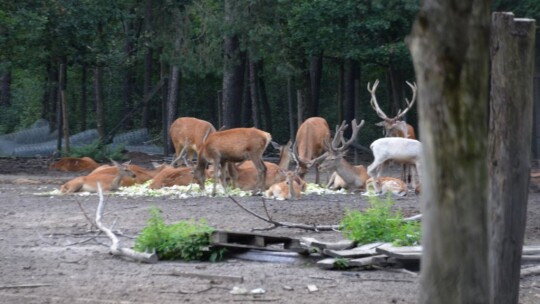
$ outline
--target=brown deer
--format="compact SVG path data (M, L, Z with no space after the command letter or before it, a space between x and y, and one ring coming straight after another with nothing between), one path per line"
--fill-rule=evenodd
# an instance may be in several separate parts
M377 102L376 96L375 92L379 83L378 78L370 89L370 83L368 83L367 88L371 95L370 104L377 114L383 121L375 124L384 128L385 137L401 137L413 139L416 139L416 135L413 127L402 120L404 116L413 106L415 102L416 98L416 94L417 88L416 83L412 83L406 82L412 91L412 99L410 102L406 97L405 99L407 106L404 110L400 109L394 118L389 118L380 107Z
M225 181L227 174L223 169L228 162L241 162L247 160L252 161L257 170L257 189L263 191L265 177L266 175L266 167L262 158L264 151L272 139L270 134L261 130L254 128L236 128L228 130L219 131L209 134L198 150L198 159L194 174L196 179L199 183L201 190L205 189L204 185L206 177L205 170L210 162L214 167L214 182L212 194L215 195L218 178L224 187Z
M118 169L115 174L104 172L100 172L92 173L88 175L75 178L67 182L61 186L60 191L63 193L71 193L83 191L94 192L98 192L97 183L99 182L103 191L115 191L121 186L121 182L124 177L128 177L135 178L135 174L128 169L126 165L120 164L113 161L114 164Z
M121 181L121 186L127 187L136 184L140 184L144 183L153 178L159 173L167 167L163 164L159 165L155 165L153 169L147 169L137 165L130 164L126 164L128 170L130 170L134 175L134 177L128 176L124 176ZM114 165L102 165L91 172L90 174L99 173L113 174L113 175L118 173L118 167Z
M216 131L215 127L209 122L191 117L182 117L175 120L171 125L169 129L169 132L171 140L175 149L175 155L178 156L186 144L187 142L188 144L186 152L188 161L192 161L194 155L202 144L204 136Z
M327 151L317 159L314 162L322 161L319 166L322 171L335 171L336 175L344 181L344 188L350 191L354 191L364 189L366 180L368 179L367 173L364 166L354 166L344 159L345 156L350 145L355 141L360 129L364 124L364 119L358 125L355 118L351 123L352 132L350 140L345 141L343 137L343 132L348 126L344 120L341 125L336 127L336 132L330 144L327 140L325 143Z
M412 83L406 82L412 91L412 98L410 102L406 97L405 99L407 106L404 110L400 109L395 117L389 118L382 110L378 104L375 92L379 83L378 78L370 89L370 83L368 83L367 88L371 95L370 104L377 114L383 120L375 125L382 126L384 130L385 137L400 137L412 139L416 139L416 135L413 127L402 120L404 116L413 106L416 100L416 96L417 88L416 83ZM402 179L407 182L410 178L410 169L406 164L402 164Z
M92 171L100 166L96 161L89 157L76 158L74 157L65 157L53 163L49 167L49 169L69 172Z
M265 179L264 187L267 189L272 185L285 180L286 178L286 171L288 170L291 158L291 140L286 145L280 145L275 142L271 142L272 146L280 152L280 156L278 164L276 164L269 162L264 162L267 169ZM257 185L256 183L257 179L257 169L252 161L246 161L236 167L236 181L233 181L233 185L245 191L251 190L255 190Z
M293 200L301 198L301 192L306 190L306 184L294 171L289 171L285 173L286 179L278 183L271 185L264 195L267 198L274 198L278 200Z
M326 153L325 141L329 141L330 137L330 130L328 124L324 118L318 117L312 117L305 120L298 129L296 136L296 140L293 147L293 152L295 157L295 161L297 161L297 171L299 176L303 179L311 166L315 166L315 182L319 185L319 171L318 164L311 161Z
M370 177L366 182L366 190L373 188L376 194L381 194L383 195L389 192L399 196L406 196L408 192L408 188L406 183L402 180L398 178L390 177L380 177L376 179Z

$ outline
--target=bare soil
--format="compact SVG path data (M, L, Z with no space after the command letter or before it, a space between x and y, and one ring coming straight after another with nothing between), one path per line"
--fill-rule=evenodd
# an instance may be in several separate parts
M89 214L94 214L98 201L97 196L38 196L33 193L51 191L78 174L49 171L45 159L22 159L2 158L0 163L0 249L2 260L0 264L0 303L222 303L245 302L306 303L416 303L419 291L418 279L407 274L380 270L368 271L329 271L316 268L314 259L278 257L272 262L256 261L235 257L218 263L202 262L161 262L151 265L130 262L110 255L108 249L109 240L104 235L91 239L95 235L76 202L80 201ZM214 228L249 232L254 228L267 227L266 223L247 214L226 198L200 198L183 200L166 198L108 196L104 224L129 236L136 236L150 216L149 207L156 206L162 210L164 218L170 223L185 219L205 219ZM275 220L311 224L338 224L347 209L365 209L368 205L366 198L357 194L341 195L307 195L296 201L268 201L269 211ZM526 244L540 245L540 194L532 190L529 199ZM339 232L310 232L297 229L278 228L266 233L297 238L307 236L329 241L344 239ZM521 280L520 303L540 303L540 276L532 276ZM396 199L398 208L407 216L420 213L419 198L412 193L408 197ZM180 277L169 275L174 271L213 275L239 276L245 278L243 282ZM259 197L238 198L246 206L259 213L264 213ZM229 292L235 285L250 290L261 288L266 292L260 295L233 295ZM157 158L143 155L130 155L134 163L147 164ZM122 237L122 246L129 247L133 246L133 238ZM316 285L319 291L309 292L306 285Z

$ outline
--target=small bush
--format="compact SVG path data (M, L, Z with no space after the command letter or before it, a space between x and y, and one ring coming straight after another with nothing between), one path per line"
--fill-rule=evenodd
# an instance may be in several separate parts
M91 144L85 146L79 147L72 147L70 152L68 156L75 157L82 157L86 156L92 158L98 162L105 162L111 159L116 160L123 160L124 158L122 152L124 149L123 145L112 150L108 150L107 146L103 145L98 139Z
M343 233L348 238L360 244L365 244L375 242L391 242L397 246L406 246L418 244L421 236L420 225L418 222L404 222L402 214L397 211L392 212L391 208L394 203L390 196L384 201L377 197L370 198L371 207L362 212L356 211L347 211L344 218L341 223Z
M152 215L147 225L136 239L134 250L142 252L155 250L159 259L170 260L178 259L187 261L207 258L212 261L218 260L222 258L224 251L219 251L213 252L209 255L203 249L209 245L209 237L214 229L206 224L204 220L198 222L192 221L183 221L169 225L165 224L163 219L160 214L160 210L154 207L150 210Z

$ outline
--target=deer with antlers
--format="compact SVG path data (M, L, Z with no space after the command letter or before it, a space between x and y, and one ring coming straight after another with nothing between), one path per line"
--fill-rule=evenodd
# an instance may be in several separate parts
M171 125L169 129L169 134L175 150L175 155L178 156L187 143L187 148L186 152L188 161L192 161L194 155L202 144L204 137L216 131L215 127L210 122L192 117L182 117L175 120Z
M195 177L199 183L201 190L205 189L204 183L206 179L205 170L210 162L214 167L214 182L212 194L215 196L218 178L224 187L227 175L225 170L227 163L241 162L247 160L252 161L257 170L257 189L264 192L264 183L267 170L262 158L264 152L272 138L269 133L255 128L235 128L230 130L218 131L207 135L205 140L198 150L198 161L194 173ZM235 180L234 175L231 179Z
M404 110L400 109L394 118L389 118L382 110L378 104L375 92L379 83L378 78L371 88L368 82L367 89L371 96L370 104L377 114L383 120L375 125L382 126L384 130L385 137L400 137L412 139L416 139L416 135L413 127L402 120L405 115L413 106L416 100L416 96L417 88L416 83L411 84L410 82L406 82L412 91L412 97L410 102L406 97L405 99L407 106ZM402 179L407 182L410 178L409 168L407 164L402 164Z
M343 132L348 126L344 120L340 126L336 126L336 132L330 144L329 140L325 141L326 152L312 162L320 162L319 168L324 171L333 171L336 173L335 178L338 176L342 179L344 183L343 187L350 191L362 190L368 177L364 166L354 166L344 159L345 156L349 147L355 140L361 127L365 124L363 119L358 125L355 118L351 123L352 133L351 138L346 141L343 137Z
M293 156L297 165L296 169L300 178L304 179L310 167L314 166L315 172L315 183L319 184L319 170L318 163L312 161L325 153L326 151L325 141L329 141L330 137L330 130L327 121L321 117L312 117L305 120L300 126L296 135L296 140L293 146Z
M91 173L88 175L75 178L67 182L61 186L60 191L63 193L71 193L83 191L94 192L98 192L97 183L100 183L103 190L106 191L115 191L121 186L121 182L124 177L134 178L136 177L134 173L128 169L127 165L123 164L119 164L113 160L113 164L117 167L116 173L112 173L104 171Z

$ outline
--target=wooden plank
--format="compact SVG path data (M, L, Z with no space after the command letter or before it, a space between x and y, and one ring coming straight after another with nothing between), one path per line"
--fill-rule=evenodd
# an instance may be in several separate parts
M321 260L316 263L317 266L322 269L333 269L336 261L334 258L328 258Z
M540 254L540 246L525 246L524 245L522 254L525 255L535 255Z
M382 256L380 255L378 256L372 256L361 258L355 259L351 259L349 262L349 266L353 267L370 266L371 266L377 263L374 263L375 259ZM384 256L385 258L387 257L385 256Z
M422 254L421 246L411 246L395 247L388 243L383 245L376 248L377 253L385 254L391 257L407 260L418 260L421 258Z
M301 243L308 247L313 247L321 249L342 250L350 249L351 248L355 246L355 242L348 240L343 240L336 242L328 242L320 241L314 238L308 237L302 237L301 239Z
M383 245L384 243L377 242L379 243L372 243L363 245L347 250L336 250L324 249L323 254L333 257L340 258L359 258L377 254L376 249L377 247Z

